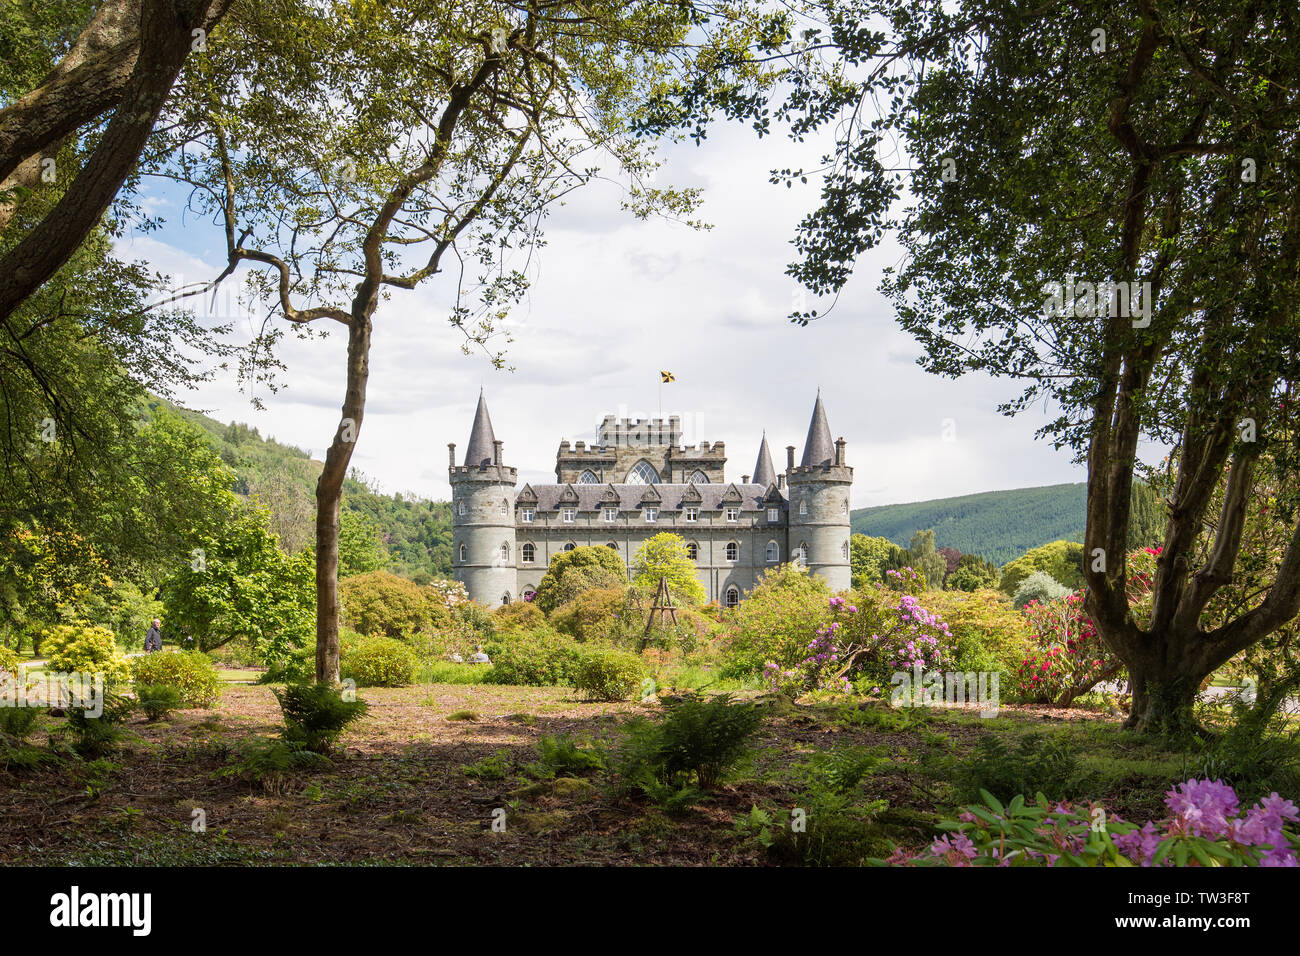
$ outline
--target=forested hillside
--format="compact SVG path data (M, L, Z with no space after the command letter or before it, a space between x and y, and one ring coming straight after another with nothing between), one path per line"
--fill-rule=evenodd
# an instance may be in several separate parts
M988 492L956 497L859 509L851 513L852 532L887 538L902 547L907 546L913 533L918 530L934 529L936 545L983 556L1000 565L1022 554L1028 549L1056 540L1082 540L1085 520L1086 485L1082 482Z
M322 463L310 458L304 450L262 437L256 429L243 424L223 424L203 414L184 409L155 398L150 401L150 410L163 404L208 434L222 459L237 472L236 492L247 497L255 497L270 510L272 525L286 550L297 551L312 544L315 503L314 488ZM349 514L361 519L357 526L374 528L387 550L389 570L418 581L451 574L451 505L404 494L382 495L367 484L365 476L354 470L345 485L343 503L345 524Z

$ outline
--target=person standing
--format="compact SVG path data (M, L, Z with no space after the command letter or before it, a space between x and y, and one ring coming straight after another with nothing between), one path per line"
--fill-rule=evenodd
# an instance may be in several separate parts
M147 633L144 644L144 650L148 653L156 652L162 650L162 642L160 626L160 620L155 618Z

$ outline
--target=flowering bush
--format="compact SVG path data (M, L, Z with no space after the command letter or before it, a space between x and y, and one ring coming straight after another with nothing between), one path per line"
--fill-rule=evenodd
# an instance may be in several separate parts
M970 805L957 821L946 821L941 825L953 833L936 839L926 850L916 853L900 849L884 863L899 865L1006 866L1299 866L1300 837L1286 826L1300 819L1296 804L1273 793L1242 813L1235 790L1221 781L1189 779L1166 793L1167 818L1137 826L1092 804L1078 808L1065 802L1052 807L1044 800L1029 806L1020 795L1005 806L985 791L983 805Z
M922 608L914 595L876 587L857 598L859 604L851 604L842 596L829 599L831 621L816 626L812 640L801 649L799 661L767 660L762 674L773 689L789 694L815 689L851 692L850 678L861 676L877 683L889 684L891 674L919 666L924 670L943 666L947 662L946 648L952 644L947 625L936 615Z
M1022 610L1032 630L1035 647L1024 659L1015 674L1015 692L1023 700L1065 706L1100 682L1118 673L1122 665L1102 642L1092 621L1083 611L1083 595L1070 594L1047 603L1031 602Z

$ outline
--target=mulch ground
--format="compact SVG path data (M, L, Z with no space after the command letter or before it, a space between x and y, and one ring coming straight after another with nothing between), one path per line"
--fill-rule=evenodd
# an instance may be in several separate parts
M340 750L325 768L251 776L235 773L243 745L279 733L280 709L267 687L228 685L213 710L183 710L164 723L131 722L126 745L98 763L70 763L53 770L0 771L0 863L150 865L381 863L431 864L754 865L769 862L756 842L737 837L733 820L755 805L790 803L795 765L839 742L905 752L913 737L826 719L814 707L775 710L760 729L741 784L724 786L703 804L671 817L640 801L614 798L602 779L535 781L522 770L537 758L536 743L544 733L611 742L624 715L653 711L657 704L590 704L574 699L569 689L448 685L362 691L372 710L343 737ZM873 779L876 795L920 813L936 811L931 793L904 773ZM502 750L509 752L512 770L502 781L475 779L463 769ZM968 725L950 724L942 731L963 746L981 731ZM1093 712L1045 711L1041 719L1099 719ZM33 743L59 723L48 717ZM201 811L207 831L195 832L196 811ZM447 719L466 710L478 719ZM504 833L493 829L503 810Z

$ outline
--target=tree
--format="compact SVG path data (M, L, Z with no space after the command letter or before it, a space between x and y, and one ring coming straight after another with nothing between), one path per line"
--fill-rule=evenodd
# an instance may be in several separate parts
M133 171L188 54L206 43L206 34L222 19L233 0L105 0L62 58L38 84L0 110L0 228L7 224L14 191L33 188L50 170L45 152L83 132L111 108L112 114L81 169L72 178L63 197L17 243L0 254L0 326L5 326L16 309L59 271L100 224L102 218ZM6 10L3 26L28 26L30 35L45 40L50 23L38 21L31 4L23 3ZM90 9L83 0L64 0L57 5L65 17Z
M170 135L157 141L150 167L193 186L196 210L221 224L228 263L216 283L248 264L249 296L301 331L323 324L347 336L346 381L340 416L316 489L317 681L338 681L337 543L341 491L364 418L371 338L381 302L392 293L417 288L455 261L453 325L465 335L465 346L490 350L502 318L527 288L523 263L539 241L541 220L551 204L596 176L600 162L634 181L625 205L636 214L690 215L697 191L656 187L644 182L655 166L651 137L636 135L645 105L670 80L739 91L767 85L773 70L740 54L753 33L780 34L789 20L781 15L748 14L743 7L563 0L526 4L479 0L451 5L436 2L319 4L288 0L273 7L244 6L211 41L201 70L190 71L168 114ZM257 345L263 359L282 330L271 325Z
M696 576L696 566L686 550L685 542L680 536L667 532L661 532L646 540L634 555L632 563L632 583L651 592L657 588L661 577L666 578L669 590L674 599L688 605L697 605L705 602L707 595L703 586Z
M341 515L339 542L339 578L379 570L385 563L385 553L379 530L368 517L353 511L343 511Z
M997 587L999 580L998 568L992 562L974 554L962 554L958 560L956 566L949 574L944 584L947 589L969 592Z
M583 546L555 555L537 588L536 604L545 613L549 614L582 591L617 586L626 587L628 580L626 567L616 550L601 546Z
M270 530L267 512L243 503L230 493L227 518L219 532L198 537L190 562L171 575L160 588L168 628L179 640L192 641L195 648L206 652L238 639L248 640L259 661L269 666L287 664L292 652L305 646L312 636L313 600L312 562L309 554L285 555Z
M912 536L908 549L903 557L907 565L924 574L927 590L941 590L947 571L947 563L943 556L936 552L934 530L916 531Z
M1193 697L1206 675L1289 620L1300 610L1300 528L1293 502L1286 503L1292 535L1264 599L1208 630L1201 616L1218 591L1231 582L1241 549L1243 521L1261 451L1273 451L1292 478L1300 463L1288 442L1297 405L1288 397L1299 370L1296 260L1300 250L1295 132L1300 123L1300 50L1278 41L1300 27L1300 13L1292 2L1130 0L1028 8L1011 0L979 0L918 6L909 0L828 2L827 28L816 30L811 46L835 51L828 69L808 71L782 109L799 139L832 124L836 137L821 183L821 204L800 225L791 273L816 293L835 293L846 283L856 257L897 225L908 256L884 284L904 327L923 345L923 366L949 377L975 371L1016 378L1026 389L1002 409L1012 413L1045 399L1060 413L1043 431L1088 462L1086 604L1103 640L1128 666L1135 696L1128 726L1175 735L1194 729ZM1142 440L1178 445L1180 467L1168 505L1149 623L1139 624L1126 601L1126 551L1132 520L1131 493ZM915 170L886 166L886 140L896 135ZM1199 555L1195 543L1207 522L1216 527L1215 546ZM1217 514L1209 512L1215 488L1225 474L1228 488ZM775 178L792 183L807 172L787 169Z
M1083 546L1080 542L1060 540L1034 548L1003 566L1001 572L1000 589L1009 596L1013 596L1024 579L1038 571L1044 572L1071 590L1081 590L1085 583L1083 567L1084 555Z
M850 556L851 580L853 588L862 588L882 581L885 569L903 567L903 550L887 538L870 536L862 534L852 534L850 538Z

